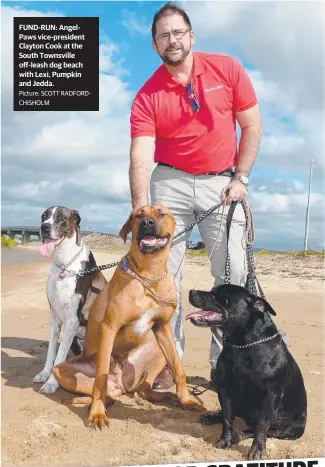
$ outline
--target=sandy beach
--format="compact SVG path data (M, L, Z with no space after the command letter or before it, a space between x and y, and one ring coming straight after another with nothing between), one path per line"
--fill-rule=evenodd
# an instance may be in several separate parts
M50 260L38 262L6 264L2 266L2 463L3 467L70 466L134 465L244 460L252 440L246 440L229 450L215 449L214 444L221 434L221 424L210 427L200 425L197 414L182 410L176 403L152 404L132 396L122 396L109 411L111 425L101 432L87 427L87 407L62 405L60 400L70 395L60 388L54 395L43 395L38 392L40 385L32 383L32 379L43 367L47 351L49 324L49 312L45 289ZM308 397L308 420L305 435L299 441L284 441L269 439L267 445L267 459L315 457L324 457L324 311L323 256L313 256L305 258L274 254L256 256L257 274L266 296L277 313L274 321L286 334L289 341L289 349L297 361L303 373ZM209 377L209 364L210 330L199 329L185 322L186 348L183 360L189 387L204 381ZM184 315L194 310L188 303L188 291L193 288L208 290L213 284L207 259L192 258L187 260L183 290ZM93 250L98 265L119 260L123 251L99 245L100 249ZM217 394L209 390L200 397L207 408L213 410L219 407ZM108 280L114 272L111 268L104 273ZM242 420L236 420L235 426L243 426Z

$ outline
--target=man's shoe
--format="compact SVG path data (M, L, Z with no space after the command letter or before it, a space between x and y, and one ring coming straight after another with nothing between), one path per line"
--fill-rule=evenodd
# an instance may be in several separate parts
M155 379L153 384L152 389L157 390L166 390L171 389L174 385L174 383L173 378L169 369L167 365Z

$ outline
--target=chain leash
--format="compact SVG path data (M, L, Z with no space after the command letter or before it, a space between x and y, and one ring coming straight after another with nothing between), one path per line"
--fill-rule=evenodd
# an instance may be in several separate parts
M222 205L222 203L218 203L210 208L206 211L195 221L189 225L184 229L176 235L173 238L172 242L173 242L179 237L190 230L196 225L198 224L209 215L216 210ZM119 260L118 262L110 263L104 265L98 266L88 269L82 270L77 274L77 278L92 274L96 272L112 268L117 266L121 263L120 262Z

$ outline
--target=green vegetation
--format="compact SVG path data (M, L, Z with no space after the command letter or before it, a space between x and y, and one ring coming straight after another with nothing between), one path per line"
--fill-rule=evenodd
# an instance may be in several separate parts
M291 251L287 252L288 255L293 256L297 256L301 257L306 256L324 256L324 254L325 250L319 251L309 249L305 251L304 250L298 251L297 252Z
M187 251L187 255L190 257L196 257L207 256L207 252L206 249L201 249L199 250Z
M311 249L304 251L305 250L297 251L289 251L285 252L281 251L270 251L262 249L262 250L255 251L253 252L254 256L263 256L270 255L268 256L277 255L285 255L293 257L297 257L320 256L324 256L325 252L325 250L319 251L311 250ZM207 252L206 249L201 249L199 250L187 251L187 256L190 257L200 257L207 256Z
M1 236L1 247L7 247L12 248L16 246L16 241L15 243L14 239L13 239L6 235L2 235L4 236Z
M304 251L305 250L295 251L285 251L287 252L279 251L270 251L262 249L263 250L255 251L254 254L255 256L266 255L276 255L274 254L281 255L286 255L294 257L316 256L324 256L324 254L325 250L319 251L311 250L311 249Z

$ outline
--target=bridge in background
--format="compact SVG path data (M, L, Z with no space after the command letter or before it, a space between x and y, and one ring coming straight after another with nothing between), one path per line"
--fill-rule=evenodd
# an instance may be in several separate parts
M36 236L40 241L40 226L1 226L1 235L7 235L12 238L16 236L22 236L22 243L29 243L31 236ZM81 230L81 235L82 237L93 234L105 235L105 236L113 238L119 238L119 236L115 234L111 234L104 232Z

